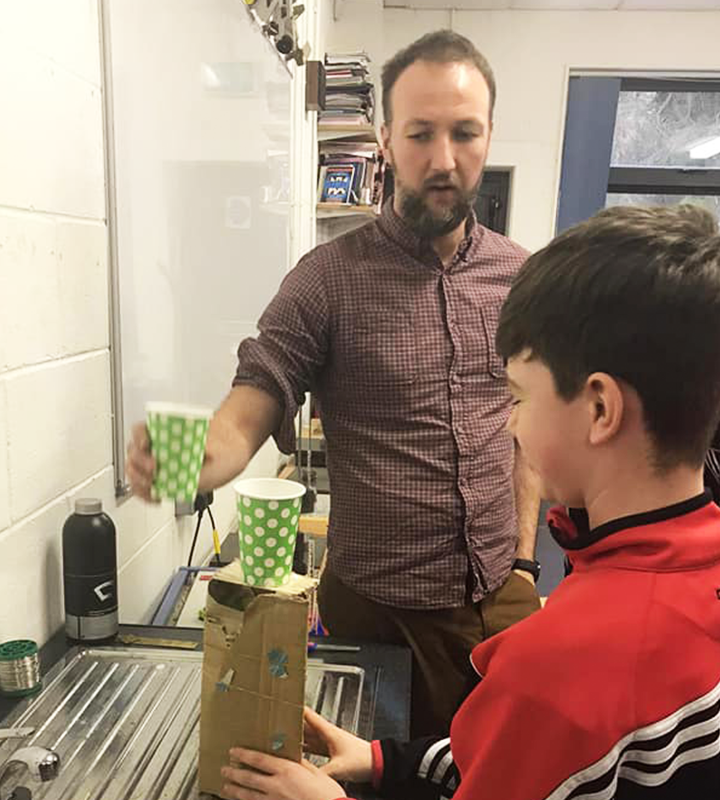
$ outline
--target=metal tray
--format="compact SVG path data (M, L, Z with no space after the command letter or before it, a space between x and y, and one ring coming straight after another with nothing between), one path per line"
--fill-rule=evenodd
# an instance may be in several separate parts
M19 747L36 745L52 749L60 755L62 767L58 778L44 785L24 776L21 783L31 788L33 800L183 800L204 797L197 790L197 771L202 653L149 649L73 649L62 664L51 672L41 693L2 724L36 728L33 736L0 742L0 765ZM306 702L329 720L354 733L358 732L363 694L364 669L309 661L306 688Z

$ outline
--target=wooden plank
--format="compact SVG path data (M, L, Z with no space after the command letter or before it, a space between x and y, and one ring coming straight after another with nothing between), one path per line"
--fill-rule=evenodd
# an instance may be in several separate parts
M299 525L299 532L314 536L323 537L327 536L327 531L329 519L327 515L313 514L304 514L300 516Z
M290 479L296 469L295 462L290 462L283 467L278 474L277 478L284 479Z

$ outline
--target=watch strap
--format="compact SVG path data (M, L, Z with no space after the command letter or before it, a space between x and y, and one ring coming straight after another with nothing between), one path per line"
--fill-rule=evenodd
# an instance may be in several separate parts
M541 567L539 561L518 558L514 560L512 567L513 570L521 570L530 573L536 582L539 579Z

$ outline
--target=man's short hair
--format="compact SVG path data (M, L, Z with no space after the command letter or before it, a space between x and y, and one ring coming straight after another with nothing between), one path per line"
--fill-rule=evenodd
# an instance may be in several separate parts
M450 30L440 30L426 34L398 52L383 65L381 80L383 95L382 99L384 120L387 125L391 124L392 116L391 93L394 85L404 70L417 61L421 60L438 63L466 62L475 66L486 81L490 96L490 119L492 119L496 96L496 85L493 72L487 60L467 38Z
M497 351L507 360L526 350L550 369L558 392L567 402L577 396L589 374L605 372L633 386L642 401L645 424L653 446L653 462L660 472L682 464L700 467L720 418L720 238L715 217L693 204L671 207L612 207L562 233L543 249L531 256L518 274L502 310L496 339Z

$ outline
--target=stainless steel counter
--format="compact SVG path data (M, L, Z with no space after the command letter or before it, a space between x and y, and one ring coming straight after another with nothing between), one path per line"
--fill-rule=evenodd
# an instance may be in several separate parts
M202 652L176 652L168 649L116 648L78 649L72 649L47 677L42 694L21 704L3 725L35 728L31 737L0 742L0 765L20 746L37 745L56 751L61 759L61 772L55 780L44 784L20 780L31 788L33 800L182 800L198 798L197 773ZM305 701L327 718L349 730L358 732L365 671L359 667L309 662Z

